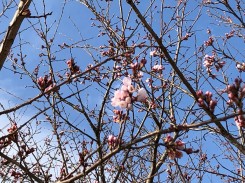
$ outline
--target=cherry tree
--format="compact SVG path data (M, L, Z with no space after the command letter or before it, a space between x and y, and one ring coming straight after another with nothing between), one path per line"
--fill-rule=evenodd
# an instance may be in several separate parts
M244 162L245 148L244 143L245 111L243 111L243 100L245 96L244 29L245 2L241 0L144 0L99 0L59 1L3 0L0 15L2 24L0 53L1 83L0 117L1 121L0 142L0 178L2 182L57 182L61 183L76 182L106 183L111 182L187 182L244 182Z

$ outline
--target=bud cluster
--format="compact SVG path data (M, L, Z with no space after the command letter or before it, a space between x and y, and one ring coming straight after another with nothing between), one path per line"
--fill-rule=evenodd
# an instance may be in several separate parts
M6 147L12 143L12 141L17 142L18 138L17 125L16 123L13 123L11 127L7 130L9 134L6 136L0 138L0 151L1 149Z
M136 78L142 78L143 74L141 71L141 70L145 65L147 62L148 61L144 58L143 57L140 61L140 62L131 63L130 66L130 67L132 70L133 76Z
M57 84L53 83L52 77L48 77L46 74L44 77L39 77L37 81L37 83L42 91L45 92L46 92L54 88L56 85Z
M210 36L208 40L204 42L204 45L208 47L208 46L212 46L212 45L214 41L215 40L211 37Z
M118 138L113 135L109 135L108 137L108 141L107 139L109 147L112 149L118 146L119 145L119 141Z
M102 51L101 54L103 56L113 57L115 55L115 51L113 47L111 47L106 51Z
M27 148L26 145L21 145L20 147L21 149L18 153L17 155L22 159L24 159L30 154L34 152L36 150L32 147L33 148Z
M185 143L183 141L179 140L178 140L174 142L173 136L172 138L169 134L165 139L164 141L166 145L167 149L167 152L169 159L174 160L172 159L178 158L182 158L183 156L182 150L183 151L187 153L188 154L190 154L193 153L198 151L193 151L192 148L185 148Z
M238 107L238 111L237 111L239 115L234 118L235 121L238 127L245 127L245 118L242 113L243 113L243 105L242 101L245 96L245 85L241 86L242 80L243 79L237 78L236 77L234 84L230 85L229 84L226 88L226 91L228 94L229 101L228 99L227 104L231 106L233 104L237 106Z
M204 95L202 91L203 90L200 90L196 92L198 99L198 106L201 107L208 109L212 112L214 112L214 110L217 105L217 100L213 99L212 98L212 93L209 91L207 91Z
M236 78L234 84L230 85L229 84L226 88L226 91L228 94L229 101L227 102L230 106L233 102L234 103L238 106L241 107L242 104L241 101L244 97L245 95L245 85L241 86L242 80L240 78Z
M122 110L113 110L114 116L113 117L113 121L119 123L124 122L128 119L130 118L124 113L123 112Z
M71 76L72 75L80 73L80 67L75 64L74 59L71 58L71 59L67 61L67 65L70 71Z

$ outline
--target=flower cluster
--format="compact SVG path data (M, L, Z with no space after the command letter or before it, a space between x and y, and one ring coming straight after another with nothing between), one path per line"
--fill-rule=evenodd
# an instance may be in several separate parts
M56 86L55 82L54 84L52 78L47 76L46 74L44 77L39 77L37 81L37 83L42 91L45 92L46 92L52 89Z
M117 106L122 107L120 108L124 108L131 109L132 107L132 95L135 90L132 84L131 83L131 79L129 77L125 77L123 80L123 85L122 85L120 90L116 90L114 94L114 96L111 101L112 106L116 107Z
M144 88L140 88L138 91L136 100L139 102L144 102L142 103L146 102L147 97L147 93L145 89Z
M158 57L156 56L163 58L165 58L165 55L161 53L157 50L154 50L150 52L150 56L153 57Z
M12 141L17 142L18 138L18 132L17 130L18 128L16 123L13 123L9 129L7 130L9 134L6 136L1 137L0 140L0 151L1 149L6 147L12 143Z
M109 147L112 149L118 146L119 145L119 141L118 138L113 135L109 135L108 137L108 141L107 139Z
M206 70L211 77L213 78L217 77L212 73L212 67L215 67L216 71L218 71L223 68L223 67L225 64L225 62L224 61L220 61L220 60L216 58L215 54L211 55L213 56L206 55L204 56L204 60L203 64L205 68L206 66Z
M134 101L145 102L146 102L147 97L147 93L146 93L145 89L141 88L138 90L137 97L133 97L133 93L135 92L135 89L133 85L132 86L132 81L130 77L125 77L123 80L123 84L120 89L115 91L114 96L111 100L111 105L115 107L118 106L122 108L130 109L132 108L132 104Z
M202 91L203 90L200 90L196 92L198 99L198 103L199 107L207 108L208 109L212 112L214 112L214 110L217 104L217 100L213 99L212 98L212 93L209 91L207 91L204 95Z
M240 78L236 78L234 83L235 84L229 85L226 87L226 91L228 94L229 101L228 99L227 104L230 105L235 104L238 108L238 113L239 115L235 117L235 121L238 127L245 127L245 117L242 115L243 111L243 105L242 101L245 96L245 85L241 86L242 80Z

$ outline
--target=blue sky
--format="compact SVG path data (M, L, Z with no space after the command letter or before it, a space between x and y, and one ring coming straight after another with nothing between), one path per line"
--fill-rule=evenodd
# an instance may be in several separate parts
M96 49L91 49L81 48L89 44L96 48L108 42L107 37L97 36L101 33L95 28L91 27L92 22L98 24L97 22L90 19L95 17L85 7L76 1L64 1L52 0L45 3L45 13L53 12L53 14L47 18L48 29L52 25L48 36L48 40L53 38L53 35L56 34L52 48L52 52L55 56L54 66L56 71L65 75L66 61L72 57L84 72L87 65L93 61L90 54L99 60L103 60L98 53ZM41 60L40 71L38 77L48 73L47 58L38 56L42 52L41 45L45 44L37 35L36 31L45 30L44 20L42 17L40 20L36 19L25 20L20 29L21 32L20 37L17 37L13 46L14 57L18 57L17 55L20 51L18 45L20 38L22 41L22 52L28 56L25 58L26 66L31 73ZM11 68L11 61L6 61L4 67L0 73L1 82L0 83L1 94L0 99L1 102L7 109L23 102L19 99L27 100L39 94L29 77L23 76L19 74L14 74L7 68ZM190 67L195 69L196 62L203 62L202 57L198 60L190 54L195 52L196 47L202 46L209 36L206 32L207 28L211 30L213 36L223 35L232 30L229 27L221 29L218 25L215 25L213 20L209 19L204 9L199 21L196 25L195 30L199 30L189 40L185 45L188 49L186 57L179 61L184 65L189 65L185 60L189 60L190 63L196 60ZM101 105L104 90L97 85L82 92L82 97L84 100L88 99L88 107L91 108ZM18 111L15 114L20 124L27 120L38 111L35 107L45 107L36 103ZM203 145L203 152L211 154L215 153L220 143L209 143L206 141L215 141L215 135L206 135ZM235 68L234 61L230 66L226 68L225 72L230 76L229 81L232 82L236 76L242 77ZM31 6L32 15L41 15L43 12L43 6L41 1L36 1ZM8 12L8 18L1 18L1 24L3 25L0 30L1 33L6 29L11 18L14 12L14 8ZM152 26L159 34L160 29L157 13L152 16ZM71 113L70 120L78 124L82 119L79 113L72 113L71 109L66 113ZM188 144L198 149L198 144L188 142L194 137L206 132L198 132L185 138ZM112 1L110 11L111 15L118 13L117 5L118 1ZM76 41L76 46L80 48L66 49L61 49L59 45L65 43L69 45L74 43ZM142 11L148 9L149 1L142 1L139 7ZM177 107L184 107L190 104L188 96ZM207 89L213 91L207 82L202 78L204 93ZM222 87L219 82L209 79L214 85L215 90ZM215 181L217 177L211 176L206 176L204 182ZM72 92L69 87L63 87L60 92L68 94ZM116 135L120 125L114 124L110 126ZM232 39L230 44L239 45L245 44L236 39ZM244 56L233 51L238 60L243 60ZM169 35L173 38L177 35L174 27ZM135 13L130 19L132 26L135 26ZM167 22L170 20L171 16L170 12L163 18ZM196 6L196 0L192 4L186 8L190 10ZM116 89L121 85L121 80L113 84ZM62 21L56 30L58 24L61 12L63 12ZM198 10L188 15L191 17L196 17ZM179 115L179 121L185 115L180 110ZM6 116L2 115L0 120L7 122ZM212 48L205 50L206 54L211 54ZM88 131L91 129L80 124L79 126ZM137 33L143 34L143 27L141 27ZM164 44L167 45L169 40L166 35ZM187 157L179 161L184 164L187 159ZM45 124L44 126L48 131L51 126ZM229 165L229 161L223 160L223 164ZM147 52L147 59L150 61L149 53L150 49ZM128 5L124 3L125 10L128 11ZM166 72L170 70L170 66L166 65ZM40 116L39 120L45 120L44 116ZM31 21L36 29L34 30L29 21ZM197 46L189 44L196 41ZM101 91L99 95L95 92L97 89ZM45 138L46 134L41 134L41 138ZM138 119L144 118L140 113ZM0 39L2 39L4 34L0 34ZM87 81L84 87L90 85ZM74 98L69 101L76 102ZM42 28L38 22L41 21ZM143 81L148 77L144 76ZM163 77L168 77L167 73ZM109 111L110 116L113 111ZM153 127L149 125L149 130ZM64 9L63 8L64 3L66 3ZM10 92L15 95L8 94ZM153 57L153 63L155 62Z

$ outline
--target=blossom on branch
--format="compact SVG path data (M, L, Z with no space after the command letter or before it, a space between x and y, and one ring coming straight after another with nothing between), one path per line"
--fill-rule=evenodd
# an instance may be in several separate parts
M143 102L143 103L146 102L147 96L148 98L146 90L144 88L140 88L137 92L137 97L134 97L133 94L136 90L134 86L132 85L132 81L130 77L125 77L122 82L123 82L123 84L120 89L119 89L114 92L114 96L111 100L111 104L113 107L117 107L118 106L122 108L131 109L134 101Z

